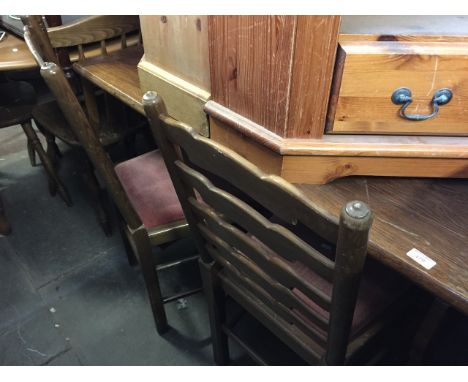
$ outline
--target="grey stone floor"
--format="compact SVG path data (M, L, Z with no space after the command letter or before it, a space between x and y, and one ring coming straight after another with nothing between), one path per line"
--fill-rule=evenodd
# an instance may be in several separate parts
M9 237L0 237L0 365L213 365L207 311L202 293L192 296L182 303L176 302L166 305L168 318L172 328L164 337L156 333L141 274L138 269L129 267L118 232L109 238L105 237L96 220L89 194L79 175L80 156L62 146L64 154L60 171L73 199L74 207L66 207L60 198L49 196L43 166L31 167L28 161L24 136L19 126L0 130L0 190L13 231ZM468 336L467 320L455 312L445 326L448 330L439 334L430 350L427 362L431 364L466 364ZM257 342L265 345L279 362L285 364L301 364L299 360L262 331L256 322L245 326L244 331ZM198 282L196 265L162 273L163 290L175 291ZM239 349L232 345L233 364L248 365L252 363ZM189 239L175 244L171 251L195 251ZM460 332L465 335L455 358L447 353L460 338Z
M105 237L97 222L89 195L75 165L77 154L65 148L60 172L72 196L74 205L67 208L60 198L49 195L42 166L31 167L27 158L22 130L18 126L0 130L0 188L8 217L14 231L9 237L0 237L0 365L212 365L208 319L202 294L187 298L186 305L175 302L166 306L172 330L163 337L156 334L142 278L138 268L131 268L128 264L118 232L109 238ZM166 271L163 275L163 286L168 292L184 286L184 280L193 278L196 268L186 267L182 270ZM192 250L190 242L176 243L174 250Z

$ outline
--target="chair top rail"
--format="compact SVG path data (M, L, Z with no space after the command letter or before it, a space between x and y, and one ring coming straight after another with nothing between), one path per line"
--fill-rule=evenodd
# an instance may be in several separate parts
M112 16L91 16L79 19L72 23L56 27L48 28L48 33L51 43L54 48L67 47L71 47L83 44L87 44L109 39L123 35L127 33L135 31L140 28L139 17L135 16L114 15Z
M190 160L202 168L231 183L235 182L235 187L259 203L286 222L295 226L299 221L329 242L336 243L338 235L338 220L323 209L319 208L294 186L278 176L266 174L257 167L233 151L207 138L198 135L194 129L167 116L161 115L162 125L170 142L181 147Z
M321 276L330 281L332 280L334 267L333 261L329 259L306 243L284 227L270 221L245 202L233 195L213 185L210 180L181 161L177 161L175 164L178 169L182 179L192 187L196 189L202 197L204 201L216 210L218 215L221 214L240 225L261 241L267 246L274 249L275 253L287 260L292 261L300 261L314 270Z

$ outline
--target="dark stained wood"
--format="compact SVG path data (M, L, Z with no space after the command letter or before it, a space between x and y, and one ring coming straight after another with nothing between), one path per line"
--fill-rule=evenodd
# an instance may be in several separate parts
M61 67L67 70L71 68L71 63L69 53L67 49L65 48L57 48L56 53L59 63ZM60 26L62 25L62 19L60 15L48 15L43 17L45 17L47 24L48 28Z
M338 36L340 21L340 16L298 16L294 54L294 58L291 71L291 81L290 100L286 137L291 138L319 138L323 135L325 124L329 97L338 42Z
M138 16L89 16L64 26L59 26L46 29L41 16L23 16L23 22L25 26L25 39L36 59L41 66L44 61L62 64L55 53L64 49L79 49L80 56L84 56L84 51L91 46L100 44L100 54L107 53L107 48L103 50L103 45L99 43L100 39L117 39L121 43L120 35L138 29ZM104 108L98 108L97 101L93 90L87 82L84 86L84 97L87 104L87 110L91 125L97 132L100 143L106 146L119 142L138 133L145 124L144 118L136 119L135 123L128 124L125 106L119 102L104 102ZM83 148L82 140L76 137L76 133L60 105L60 99L52 101L38 105L33 112L33 117L38 125L45 134L51 136L52 141L56 137L73 146ZM94 197L98 216L106 236L111 234L110 223L110 216L103 201L103 193L95 176L93 166L85 166L84 176ZM64 67L60 67L66 71L66 75L76 94L80 92L81 87L75 73ZM104 101L109 96L104 93ZM52 151L48 151L52 156Z
M120 41L120 36L132 32L139 30L139 17L135 15L131 16L121 15L116 15L108 16L101 15L97 16L90 16L79 19L69 24L50 28L48 30L49 37L54 48L64 47L68 47L87 44L104 41L114 37L118 36Z
M223 105L261 125L279 135L283 135L286 129L290 84L290 75L297 16L208 16L211 82L212 98Z
M326 185L297 185L301 190L322 208L338 217L339 207L344 201L354 198L364 200L372 209L375 215L374 223L370 233L369 254L401 273L424 288L438 296L468 315L468 180L393 179L365 177L340 179ZM427 270L406 255L411 248L416 248L437 263L431 270Z
M141 102L142 95L139 84L137 66L143 54L143 48L140 46L133 46L107 55L83 60L74 64L74 69L82 76L105 91L114 96L135 110L140 113L144 113Z
M41 74L57 100L59 106L66 120L104 182L125 222L123 229L124 242L128 245L128 249L134 253L128 257L136 256L139 260L146 285L157 330L161 334L169 329L163 303L172 301L176 298L182 298L199 291L198 289L180 292L175 296L162 297L156 267L161 260L153 260L152 246L164 244L188 235L187 223L183 220L179 220L155 227L146 227L132 205L115 171L114 166L103 146L98 133L91 125L81 105L73 91L62 70L56 64L50 63L41 67ZM169 268L188 259L182 260L164 265Z
M62 71L57 65L49 62L48 66L41 69L41 74L55 96L65 119L68 123L73 133L77 138L90 159L96 166L97 170L108 186L109 191L123 216L131 229L135 230L142 225L141 220L133 208L114 171L114 167L107 154L103 148L96 131L92 128L82 107L76 96L73 92Z
M361 276L366 258L369 230L372 223L372 213L363 202L356 202L354 196L344 203L340 218L332 218L328 211L315 203L282 178L266 174L232 150L198 134L194 129L167 116L162 99L154 92L147 92L143 99L144 107L190 227L196 240L202 261L201 268L208 299L215 360L224 364L228 355L227 342L222 330L224 323L222 289L233 298L309 362L336 365L349 361L348 345ZM305 240L310 240L314 237L326 238L331 247L337 246L334 254ZM379 318L370 321L357 335L366 337L360 343L363 347L373 324L383 328ZM389 295L387 308L399 305L401 295ZM388 308L382 316L386 318L400 313ZM315 279L302 276L300 269L316 274ZM329 280L330 290L319 285L325 280ZM362 215L350 211L351 207L356 208ZM403 285L401 293L409 292Z
M28 69L36 67L37 65L35 60L24 41L10 33L7 33L0 45L0 72L4 71Z

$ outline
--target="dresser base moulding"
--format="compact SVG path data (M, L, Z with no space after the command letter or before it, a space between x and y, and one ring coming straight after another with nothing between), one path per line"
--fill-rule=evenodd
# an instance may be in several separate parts
M234 119L232 114L213 112L213 104L211 100L204 109L210 116L210 138L231 148L269 173L280 175L290 182L298 183L323 184L338 178L353 175L450 178L468 178L468 140L463 138L437 137L400 137L390 137L380 142L379 137L355 136L348 142L342 137L336 140L324 136L323 140L314 140L310 144L306 141L282 139L258 125L245 123L245 118L241 117Z
M143 93L150 90L157 91L165 102L169 115L178 120L193 126L201 135L208 136L209 132L207 117L203 110L204 105L210 98L210 93L166 71L146 60L144 55L138 65L138 70L140 85Z

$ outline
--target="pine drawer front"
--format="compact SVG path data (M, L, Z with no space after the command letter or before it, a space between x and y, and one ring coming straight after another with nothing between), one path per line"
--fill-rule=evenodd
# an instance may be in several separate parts
M468 39L460 36L461 42L453 38L451 42L411 40L407 41L341 41L340 44L331 99L327 133L351 134L439 135L468 135ZM402 105L393 104L391 97L395 90L402 87L410 89L412 94L412 102L406 109L406 114L429 114L433 111L432 98L438 89L447 88L452 91L453 96L449 103L440 106L438 114L432 118L422 121L408 120L399 115Z

